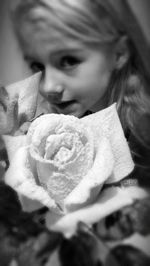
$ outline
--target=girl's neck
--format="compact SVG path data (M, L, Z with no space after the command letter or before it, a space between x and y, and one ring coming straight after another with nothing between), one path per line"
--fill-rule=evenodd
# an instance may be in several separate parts
M108 106L108 100L107 93L102 97L104 98L102 98L91 108L90 109L91 112L94 113L104 109Z

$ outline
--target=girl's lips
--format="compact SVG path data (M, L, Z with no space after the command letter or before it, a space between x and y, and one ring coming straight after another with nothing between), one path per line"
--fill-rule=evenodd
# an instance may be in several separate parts
M70 100L72 101L67 101L56 103L52 103L53 106L57 109L63 110L66 109L72 109L72 108L76 102L75 100Z
M52 111L55 113L67 115L72 115L78 117L82 117L85 112L85 109L81 108L81 104L76 100L69 100L71 101L53 102L49 102L51 107L52 107Z

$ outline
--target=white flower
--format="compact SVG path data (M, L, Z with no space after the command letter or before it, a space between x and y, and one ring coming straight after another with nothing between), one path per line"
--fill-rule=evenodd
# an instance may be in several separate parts
M30 126L27 136L22 137L22 144L20 135L18 147L15 152L13 148L19 137L5 137L5 142L8 148L8 152L10 160L10 166L6 173L5 179L7 184L13 187L18 193L24 209L27 211L32 211L44 205L48 207L50 211L47 217L47 224L49 228L63 232L67 235L73 233L79 220L91 224L102 218L117 209L132 202L132 196L128 196L125 191L119 188L110 188L100 192L105 182L110 184L118 181L125 177L133 170L134 166L126 139L125 138L117 113L115 104L108 108L96 113L80 119L69 115L47 114L36 119Z
M45 115L39 118L34 122L30 128L27 136L27 140L30 146L29 153L36 166L37 173L37 177L39 182L45 189L48 193L51 198L55 200L56 205L58 205L65 213L65 206L65 202L68 196L87 174L92 167L95 155L94 145L94 141L92 133L89 127L85 128L84 124L78 119L72 116L68 116L53 114L48 114L50 115Z

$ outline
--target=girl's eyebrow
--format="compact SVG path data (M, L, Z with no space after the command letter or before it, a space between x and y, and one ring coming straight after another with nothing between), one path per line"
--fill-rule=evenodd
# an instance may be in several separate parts
M66 55L72 55L81 56L81 53L83 56L83 50L79 49L72 49L68 48L70 49L63 49L58 51L54 51L50 56L50 57L54 57Z

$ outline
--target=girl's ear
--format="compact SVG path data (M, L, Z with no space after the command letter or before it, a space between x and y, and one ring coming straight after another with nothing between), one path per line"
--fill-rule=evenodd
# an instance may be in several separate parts
M130 54L128 43L128 40L127 36L124 36L120 38L116 45L115 51L116 53L116 69L120 69L125 65L129 58Z

